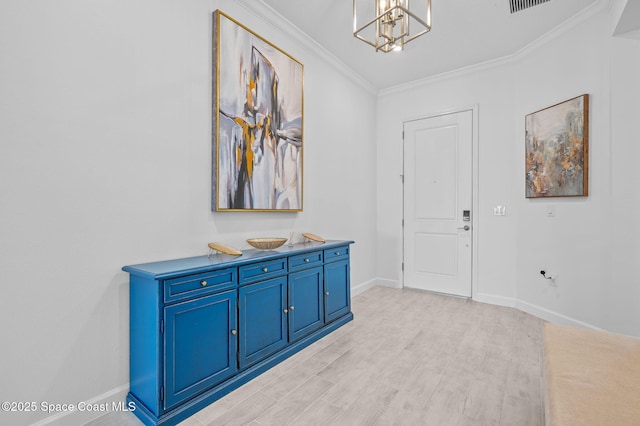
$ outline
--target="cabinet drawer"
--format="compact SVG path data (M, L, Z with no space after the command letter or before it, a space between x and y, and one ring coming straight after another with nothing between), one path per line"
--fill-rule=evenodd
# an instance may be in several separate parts
M274 277L286 274L287 272L287 258L280 258L249 265L239 266L239 284L241 285L260 280Z
M232 288L237 285L237 275L236 268L228 268L200 274L185 276L164 281L164 302L170 302L182 300L193 297L199 297L208 294Z
M350 250L350 246L343 246L325 250L324 251L324 258L325 262L330 262L338 260L345 259L349 257Z
M322 265L323 261L323 251L317 251L294 256L289 258L289 271L296 271L309 268L309 267Z

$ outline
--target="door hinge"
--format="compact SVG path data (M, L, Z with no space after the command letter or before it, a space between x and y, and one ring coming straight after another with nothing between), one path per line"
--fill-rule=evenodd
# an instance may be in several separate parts
M402 262L401 267L401 269L404 273L405 266L404 262Z
M161 320L160 323L160 333L163 334L165 333L165 324L164 320Z
M404 184L404 174L402 174L400 175L401 181L401 183Z
M160 400L163 401L164 401L165 397L165 387L163 386L161 386L160 391Z
M402 219L402 223L401 224L403 228L405 224L405 220L403 219Z

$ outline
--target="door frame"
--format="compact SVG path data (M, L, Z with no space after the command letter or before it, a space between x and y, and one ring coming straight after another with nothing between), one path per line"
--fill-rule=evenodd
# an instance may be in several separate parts
M475 104L470 106L441 111L436 113L431 113L411 118L406 119L402 121L402 174L402 215L400 228L402 248L401 246L402 255L400 267L401 287L405 289L405 279L404 266L406 253L405 252L405 234L404 230L405 212L405 144L404 129L406 123L426 119L435 118L447 115L470 111L472 112L472 179L472 204L471 227L472 254L471 263L471 295L470 299L475 299L477 292L478 239L478 228L479 204L478 200L479 186L479 105Z

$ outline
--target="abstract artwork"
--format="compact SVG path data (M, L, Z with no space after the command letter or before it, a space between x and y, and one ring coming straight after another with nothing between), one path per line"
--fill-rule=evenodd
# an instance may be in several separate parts
M218 211L303 211L303 64L218 10L214 14L213 88L214 92L212 186L212 209Z
M588 131L589 95L585 94L527 115L525 119L526 186L526 198L553 197L588 196Z

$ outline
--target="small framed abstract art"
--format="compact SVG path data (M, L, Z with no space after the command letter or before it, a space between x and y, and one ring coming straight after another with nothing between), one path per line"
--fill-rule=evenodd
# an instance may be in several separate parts
M213 96L212 211L277 211L302 212L303 202L303 64L217 9L213 15Z
M589 95L585 94L530 114L525 117L526 188L526 198L588 196L588 139Z

